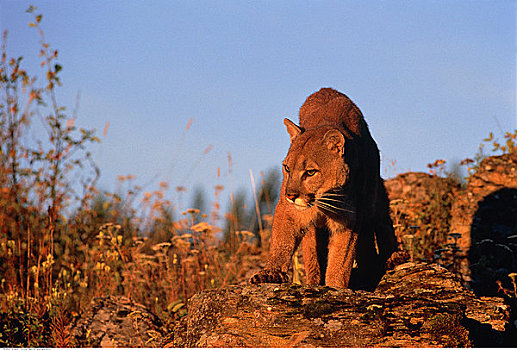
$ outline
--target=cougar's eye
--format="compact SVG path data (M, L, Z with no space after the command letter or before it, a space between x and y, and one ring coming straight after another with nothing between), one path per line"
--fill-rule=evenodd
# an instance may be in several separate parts
M315 175L317 171L317 170L314 169L310 169L305 171L306 175L310 177Z
M284 169L288 174L290 171L290 169L287 164L283 164Z

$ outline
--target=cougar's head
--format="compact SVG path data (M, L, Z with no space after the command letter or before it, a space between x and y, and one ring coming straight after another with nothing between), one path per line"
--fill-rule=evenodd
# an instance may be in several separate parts
M346 138L341 131L335 128L326 126L316 128L305 131L287 118L284 122L291 139L291 144L287 155L283 163L284 191L283 195L288 202L300 210L305 210L316 207L320 210L336 214L352 211L347 207L345 195L342 190L348 179L349 168L345 161Z

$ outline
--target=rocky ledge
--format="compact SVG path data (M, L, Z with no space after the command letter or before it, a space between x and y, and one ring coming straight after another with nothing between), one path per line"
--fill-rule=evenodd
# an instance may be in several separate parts
M510 345L509 308L500 297L478 297L462 286L459 279L438 265L406 263L387 273L374 292L356 291L319 286L304 286L293 284L238 285L220 289L205 290L191 298L188 305L188 314L177 326L175 331L166 338L166 345L177 347L436 347L501 346Z

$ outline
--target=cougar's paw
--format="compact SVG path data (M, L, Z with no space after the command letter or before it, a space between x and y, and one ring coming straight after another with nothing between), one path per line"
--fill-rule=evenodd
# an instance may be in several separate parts
M277 270L261 270L250 278L249 282L253 284L268 283L284 283L288 282L288 275L285 273L281 271Z

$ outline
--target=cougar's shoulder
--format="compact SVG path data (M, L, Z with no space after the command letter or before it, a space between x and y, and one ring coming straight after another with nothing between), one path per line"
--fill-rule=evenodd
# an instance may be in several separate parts
M324 125L329 125L342 128L356 135L360 135L366 131L367 132L366 124L360 110L353 101L349 99L346 95L331 88L323 88L318 91L310 95L300 109L299 113L300 121L300 126L305 129L315 128Z

